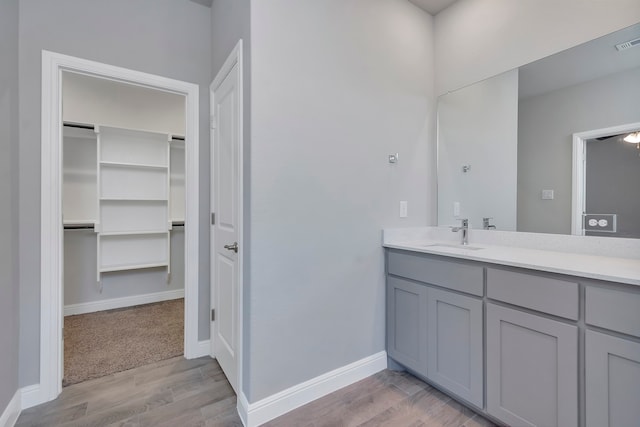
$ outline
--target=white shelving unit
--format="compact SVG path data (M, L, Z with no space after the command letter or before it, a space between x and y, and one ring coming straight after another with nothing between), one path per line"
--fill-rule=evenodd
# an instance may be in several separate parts
M97 281L101 283L101 273L108 272L166 266L168 276L170 273L170 241L171 219L170 210L171 188L170 168L171 162L170 135L158 133L124 129L104 126L96 126L95 131L97 135L97 221L95 225L97 236Z
M173 139L170 143L170 218L174 221L184 223L185 219L185 144L184 140Z
M93 129L74 128L65 126L63 132L64 141L63 148L63 217L64 225L83 226L94 226L97 216L95 200L96 195L97 173L95 162L96 154L96 135Z

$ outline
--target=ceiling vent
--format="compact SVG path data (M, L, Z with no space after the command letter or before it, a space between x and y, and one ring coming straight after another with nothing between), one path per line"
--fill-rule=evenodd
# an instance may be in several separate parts
M618 44L615 46L618 51L629 49L633 47L638 46L640 45L640 37L620 44Z

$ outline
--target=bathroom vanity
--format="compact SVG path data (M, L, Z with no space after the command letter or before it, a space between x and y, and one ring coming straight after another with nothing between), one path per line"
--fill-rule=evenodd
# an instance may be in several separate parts
M458 400L506 425L517 426L571 427L640 426L640 258L606 257L585 253L551 251L537 248L496 245L497 240L508 240L513 233L476 233L471 235L469 247L459 246L457 240L442 241L426 232L421 236L385 231L387 320L387 352L391 359ZM573 236L558 236L571 244ZM482 241L481 236L493 236Z

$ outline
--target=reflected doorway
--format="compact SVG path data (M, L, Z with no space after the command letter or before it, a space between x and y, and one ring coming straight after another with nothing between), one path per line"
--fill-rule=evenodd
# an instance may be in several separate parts
M640 174L640 143L637 139L640 131L640 124L635 123L612 128L593 131L574 135L574 212L572 224L573 234L604 237L640 238Z

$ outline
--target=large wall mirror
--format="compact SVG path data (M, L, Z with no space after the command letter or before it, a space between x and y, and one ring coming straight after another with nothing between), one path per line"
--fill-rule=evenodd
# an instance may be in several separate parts
M640 23L633 26L441 96L438 100L438 225L453 225L468 217L472 228L481 228L488 223L499 230L640 238L640 142L640 104Z

